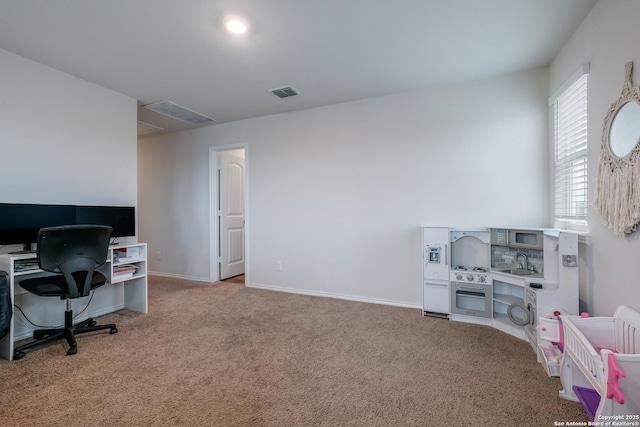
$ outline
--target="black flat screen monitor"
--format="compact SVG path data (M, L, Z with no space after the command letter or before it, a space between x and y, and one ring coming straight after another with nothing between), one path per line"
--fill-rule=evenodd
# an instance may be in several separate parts
M23 244L27 245L37 242L38 232L41 228L55 226L75 224L76 217L75 206L71 205L16 204L10 203L0 203L0 245L17 244Z
M77 224L86 224L107 225L112 227L111 238L130 236L135 236L136 232L135 227L135 207L104 206L75 206L75 218Z

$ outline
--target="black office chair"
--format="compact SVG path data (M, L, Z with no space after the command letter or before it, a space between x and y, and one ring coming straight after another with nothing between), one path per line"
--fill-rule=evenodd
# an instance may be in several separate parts
M8 274L4 271L0 271L0 343L9 333L12 315L12 303L8 278L7 279Z
M106 262L111 231L111 227L99 225L70 225L44 228L39 231L36 251L39 267L43 270L58 274L27 279L19 282L20 286L34 294L45 297L59 297L66 301L65 321L64 328L35 330L33 334L34 341L18 347L14 351L14 359L19 359L25 356L25 350L65 338L69 346L66 355L73 355L78 351L75 335L95 331L109 329L111 334L117 333L116 324L98 325L91 317L74 326L71 299L88 296L91 291L105 284L107 280L103 274L94 270Z

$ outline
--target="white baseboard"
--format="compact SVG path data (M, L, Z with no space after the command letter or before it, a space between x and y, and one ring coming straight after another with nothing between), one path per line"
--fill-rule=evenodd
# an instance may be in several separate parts
M208 278L196 277L180 275L173 274L160 272L154 272L150 271L146 274L150 276L155 276L171 278L187 280L194 281L211 283L209 279Z
M251 288L261 289L281 292L323 297L339 299L360 302L408 308L422 309L422 306L405 303L396 301L348 295L342 294L338 294L320 291L301 290L301 289L281 287L251 283L244 286Z
M342 294L338 294L320 291L313 291L282 287L250 283L245 283L245 287L290 293L339 299L352 301L369 303L409 308L422 309L422 305L416 305L390 300L371 298ZM209 279L197 277L193 277L166 273L149 271L147 274L150 276L155 276L180 279L210 283Z

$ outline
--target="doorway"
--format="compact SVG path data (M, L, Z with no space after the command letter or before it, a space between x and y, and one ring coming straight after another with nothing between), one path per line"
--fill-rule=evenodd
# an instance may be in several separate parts
M211 147L211 165L210 163L211 187L211 249L210 273L212 282L233 278L245 277L246 261L247 222L246 217L247 194L246 185L246 151L244 146L229 146L227 147Z

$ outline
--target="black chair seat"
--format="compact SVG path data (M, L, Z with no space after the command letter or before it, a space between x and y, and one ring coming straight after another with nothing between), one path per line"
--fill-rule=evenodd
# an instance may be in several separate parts
M26 279L19 282L19 285L29 292L39 296L67 298L68 286L65 277L61 275L49 276ZM80 294L84 294L83 289L87 274L86 270L72 273ZM105 284L107 280L105 276L98 272L94 272L90 288L93 290Z

